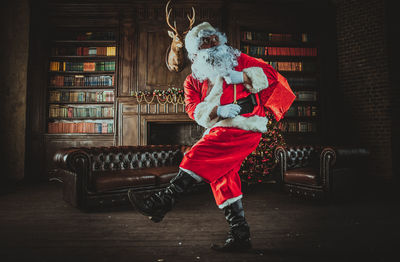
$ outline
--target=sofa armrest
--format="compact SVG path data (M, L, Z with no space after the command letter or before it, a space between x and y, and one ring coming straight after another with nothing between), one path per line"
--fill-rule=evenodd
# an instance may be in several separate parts
M332 178L332 173L341 169L341 173L348 173L347 170L354 170L357 168L361 168L365 164L368 159L369 155L369 151L364 148L352 147L345 147L325 146L321 152L320 157L320 173L322 185L327 189L331 188Z
M77 165L78 159L82 158L86 160L89 164L90 159L88 154L81 148L67 148L59 150L58 150L53 157L53 160L57 169L64 169L73 172L77 172L77 171L78 166Z
M279 169L279 177L280 181L278 182L282 183L284 180L284 175L287 169L287 152L285 147L283 146L277 146L274 152L275 159L278 161Z
M55 153L53 158L56 168L61 170L65 170L64 174L67 173L76 175L76 182L78 187L82 190L86 191L90 189L90 184L89 182L91 170L91 160L89 155L84 148L67 148L59 150Z

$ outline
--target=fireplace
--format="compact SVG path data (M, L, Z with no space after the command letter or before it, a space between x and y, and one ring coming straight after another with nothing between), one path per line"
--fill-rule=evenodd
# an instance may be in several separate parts
M181 145L192 145L198 141L201 137L205 130L204 128L193 122L147 122L147 145L174 145L176 144Z
M140 104L130 98L117 98L119 116L118 120L121 127L118 130L118 145L142 145L169 144L192 145L200 139L206 129L198 125L195 121L189 118L185 111L185 105L181 104L177 105L168 103L162 104L158 104L154 102L150 104Z

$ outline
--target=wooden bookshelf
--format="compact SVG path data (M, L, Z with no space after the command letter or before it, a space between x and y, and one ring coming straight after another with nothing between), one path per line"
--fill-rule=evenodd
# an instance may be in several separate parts
M47 134L68 135L77 135L88 134L109 136L115 134L115 102L117 86L118 44L116 30L108 29L93 31L89 29L69 29L57 29L50 43L48 67L47 104Z
M244 53L254 57L260 58L267 62L286 78L293 91L296 95L296 99L283 119L279 122L279 126L284 136L292 143L314 140L320 136L321 126L321 109L319 88L320 84L318 36L308 33L297 33L258 31L253 30L250 28L241 28L240 33L240 49Z

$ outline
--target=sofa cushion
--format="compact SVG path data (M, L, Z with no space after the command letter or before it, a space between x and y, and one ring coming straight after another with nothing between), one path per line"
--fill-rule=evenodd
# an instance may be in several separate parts
M156 176L157 181L155 182L160 185L169 183L172 178L176 176L179 170L179 167L177 166L166 166L164 167L159 167L151 168L147 168L146 171L147 172L155 176Z
M298 168L287 170L285 174L284 175L284 182L287 183L301 184L308 185L318 185L317 176L318 178L318 171L314 168L307 167L303 168Z
M156 176L148 172L148 169L130 169L126 170L121 170L109 172L110 171L105 171L93 172L94 182L95 188L97 192L103 192L111 190L121 189L125 188L134 187L154 186L157 184L156 180Z
M134 169L107 171L103 171L93 172L95 186L96 192L103 192L107 191L132 187L156 186L169 183L171 179L177 175L179 168L178 166L167 166L163 167L145 168L138 169Z

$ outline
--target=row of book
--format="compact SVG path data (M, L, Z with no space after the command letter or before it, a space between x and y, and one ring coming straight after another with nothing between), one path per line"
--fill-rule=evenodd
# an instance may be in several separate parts
M243 53L250 55L263 56L313 56L313 57L317 56L317 48L313 48L291 47L275 47L246 45L242 45L241 49Z
M55 33L57 34L55 38L59 40L84 40L82 41L89 40L98 40L115 41L116 37L114 32L110 31L106 32L95 32L91 31L81 32L72 32L61 31Z
M316 64L311 62L283 62L269 61L265 61L269 64L276 70L279 71L286 71L305 72L315 72L317 69Z
M317 92L315 91L294 91L294 92L296 96L296 101L317 101Z
M50 71L64 71L62 72L75 71L92 72L97 71L115 71L115 61L111 61L91 62L67 62L51 61L50 64Z
M114 46L107 46L105 47L56 47L52 48L52 55L55 56L115 56L116 54L116 47Z
M101 91L93 92L73 91L50 91L49 94L49 102L53 102L51 103L58 102L113 102L114 100L114 92L112 91Z
M66 121L48 122L48 133L89 133L102 134L113 133L113 122L108 122L103 120L102 122L88 121L72 122Z
M294 116L292 117L299 116L317 116L317 107L315 106L297 106L297 107L292 105L288 110L285 115L286 116Z
M310 87L315 87L317 84L317 79L314 77L286 77L287 80L290 86L299 87L309 86Z
M258 32L246 31L242 31L241 34L241 39L244 40L258 40L262 41L281 42L294 42L292 41L307 43L305 42L310 42L311 38L312 39L310 34L308 33L295 33L291 34L287 33L272 33Z
M282 121L278 122L278 128L283 132L316 132L317 130L317 125L315 122L311 122L301 121L302 122L296 121Z
M94 76L88 75L70 75L66 76L62 75L54 75L50 77L50 85L56 87L63 87L67 86L68 87L97 86L101 86L110 87L114 86L114 75L92 75Z
M89 118L94 117L98 118L105 117L114 117L114 108L112 107L98 107L100 106L92 107L85 107L81 106L79 107L73 106L51 105L49 107L49 117L52 118L80 118L85 117Z

